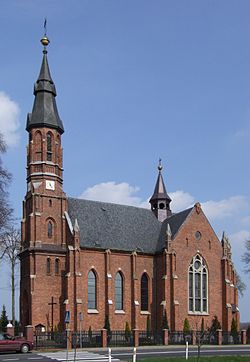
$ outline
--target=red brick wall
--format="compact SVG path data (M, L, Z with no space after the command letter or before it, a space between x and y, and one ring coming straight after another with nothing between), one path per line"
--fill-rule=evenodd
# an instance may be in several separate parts
M62 188L62 153L60 136L57 131L44 128L36 134L37 130L31 130L31 138L28 145L27 168L28 181L42 183L26 193L23 210L20 295L21 295L20 310L21 322L35 325L41 323L51 328L51 308L48 304L53 296L56 303L54 310L54 327L59 324L63 327L65 310L69 310L71 314L70 329L79 329L79 312L83 313L83 329L88 329L90 325L93 330L104 328L105 315L109 315L112 330L125 329L125 323L129 321L130 327L145 330L148 316L150 316L152 328L157 329L161 327L163 311L166 307L168 319L172 330L183 330L184 319L188 317L192 329L200 328L202 317L204 318L205 326L209 326L215 314L225 330L231 329L232 309L230 305L239 303L232 263L230 259L230 250L226 253L202 211L195 207L182 226L170 245L166 243L166 248L161 254L153 256L132 252L125 253L116 251L80 250L78 232L74 231L73 236L66 223L64 214L67 209L67 200ZM188 313L188 270L190 262L197 253L206 261L209 282L208 297L208 314L194 314ZM97 313L91 313L88 309L88 291L87 284L88 274L91 269L95 271L97 278ZM115 311L115 276L118 271L122 272L123 280L124 306L122 314ZM149 313L141 312L141 278L143 273L147 273L149 284ZM53 136L52 149L52 163L47 163L46 134L49 130ZM55 190L46 190L46 179L55 180ZM48 238L47 225L50 219L53 223L53 238ZM60 259L60 274L55 276L55 258ZM46 261L49 256L51 263L51 273L47 276ZM197 230L201 233L201 239L197 240L194 235ZM234 313L235 318L239 324L239 313ZM56 176L48 176L43 173L53 172ZM36 165L32 161L42 161ZM32 174L39 171L43 174Z
M176 253L176 274L178 278L175 282L174 299L179 302L175 325L175 330L182 330L183 328L184 319L188 317L192 329L200 328L202 316L204 319L205 325L210 326L212 318L216 315L222 324L222 277L221 268L222 248L218 239L203 213L204 212L197 213L194 208L191 214L185 222L175 239L173 246ZM201 255L205 260L208 270L208 315L193 315L188 313L188 270L192 257L197 254ZM195 237L195 231L200 231L202 239L198 240Z

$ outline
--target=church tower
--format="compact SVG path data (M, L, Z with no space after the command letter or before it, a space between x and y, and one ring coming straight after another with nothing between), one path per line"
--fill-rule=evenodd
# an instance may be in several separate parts
M47 320L47 327L53 330L54 319L59 319L59 300L63 291L57 290L59 284L55 278L59 278L65 261L65 225L64 213L66 209L66 196L63 190L63 159L61 143L61 137L64 131L63 125L58 113L56 102L56 89L50 73L47 57L47 48L49 41L45 34L41 41L44 48L42 63L39 75L34 87L34 102L32 112L28 115L26 129L29 135L27 150L27 190L23 206L22 239L20 259L21 265L20 306L20 318L23 326L30 324L36 325L36 321ZM52 303L57 304L58 311L53 311L51 316L50 300L53 295ZM38 310L35 305L43 305L44 310ZM47 292L50 287L50 293Z
M159 221L163 222L165 219L172 215L172 212L170 208L171 199L167 193L162 174L162 171L163 167L161 163L161 159L159 160L158 171L158 176L155 187L154 192L149 202L150 202L151 206L151 209Z

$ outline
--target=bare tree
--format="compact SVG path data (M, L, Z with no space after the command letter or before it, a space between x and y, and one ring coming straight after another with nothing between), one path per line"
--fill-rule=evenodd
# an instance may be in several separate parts
M243 297L245 289L246 289L246 285L242 280L240 276L236 270L236 285L240 296Z
M247 274L250 274L250 240L247 240L245 243L245 252L242 257L242 260L245 265L245 269L244 269Z
M18 256L20 249L21 236L20 229L16 229L12 227L8 229L10 230L6 230L2 238L1 247L2 254L4 258L9 264L11 268L11 283L12 305L12 320L13 326L15 323L15 272L16 266L18 262Z
M11 179L11 174L4 168L2 163L1 154L5 153L6 149L6 145L3 138L2 134L0 132L0 235L4 232L4 228L7 226L12 214L12 210L10 206L8 201L8 197L7 188Z

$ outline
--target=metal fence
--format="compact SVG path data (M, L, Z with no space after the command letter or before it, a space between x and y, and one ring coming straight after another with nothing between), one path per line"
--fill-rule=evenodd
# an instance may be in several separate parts
M34 334L34 348L36 349L49 348L66 348L67 345L67 341L66 332L37 332L37 330Z
M78 332L72 333L72 347L75 348L85 348L102 347L102 344L101 331L81 331L83 332Z
M226 332L222 332L222 344L240 344L242 343L241 338L241 333L235 332L237 333Z
M172 332L169 332L169 344L185 344L187 340L190 343L192 339L191 332L189 333L185 333L182 331L176 331Z
M215 334L208 331L196 331L196 343L199 344L199 342L202 346L203 344L207 345L216 345L217 343L217 336Z
M140 346L151 345L162 345L163 343L163 332L161 331L139 331L139 344Z
M134 345L133 334L130 332L126 332L123 330L118 330L110 332L110 333L107 337L108 346L112 347L123 346L132 346Z

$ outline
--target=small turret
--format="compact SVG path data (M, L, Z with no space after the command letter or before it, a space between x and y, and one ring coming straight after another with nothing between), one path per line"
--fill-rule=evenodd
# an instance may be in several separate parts
M171 199L167 193L162 174L162 170L163 168L161 163L161 159L159 159L158 170L159 171L154 192L149 202L150 202L151 206L151 210L152 210L159 221L163 221L168 217L172 215L172 213L170 207Z

